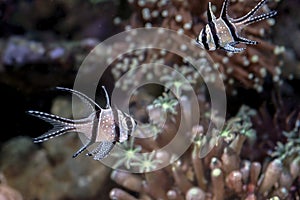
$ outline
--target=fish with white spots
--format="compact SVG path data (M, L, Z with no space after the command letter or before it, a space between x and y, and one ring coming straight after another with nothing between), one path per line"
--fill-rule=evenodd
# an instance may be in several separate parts
M32 140L36 143L39 143L58 136L71 132L78 132L84 134L89 141L81 147L78 151L74 153L73 158L77 157L81 153L89 147L95 147L86 155L92 156L96 160L100 160L106 157L110 152L116 143L117 142L121 143L128 140L135 129L137 124L135 120L130 115L119 110L111 107L109 97L105 87L102 86L106 97L106 107L102 108L93 100L84 94L78 91L61 87L57 87L58 90L70 92L80 98L92 111L88 117L80 119L69 119L47 113L36 111L28 111L29 114L39 118L53 125L53 128L48 131L44 134Z
M222 7L221 13L219 18L216 18L212 10L211 6L211 2L209 2L207 11L207 15L208 23L200 32L196 40L200 47L207 50L212 51L219 49L224 50L228 52L237 53L242 52L246 48L239 48L235 47L236 44L241 43L247 44L254 45L258 44L258 42L239 36L239 32L246 26L256 22L270 18L276 15L277 13L276 11L272 11L256 16L254 16L261 7L266 4L267 0L262 0L250 11L242 17L235 19L228 16L227 10L230 0L225 0Z

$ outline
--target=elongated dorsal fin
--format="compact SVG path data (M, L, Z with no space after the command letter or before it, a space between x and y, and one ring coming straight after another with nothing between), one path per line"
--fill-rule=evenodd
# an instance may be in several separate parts
M221 12L220 16L222 19L227 18L228 14L227 13L227 9L229 4L229 0L224 0Z
M216 19L216 18L213 12L212 13L211 2L208 3L207 14L208 22L211 22Z
M253 17L257 12L260 8L261 8L266 4L268 0L261 0L254 8L245 15L239 18L235 19L232 21L233 23L250 24L257 21L255 20L259 18L259 16L255 17ZM260 14L261 18L260 20L256 20L258 21L269 18L270 17L275 16L273 15L275 11L269 14L271 15L268 17L261 17L265 15L261 15Z
M106 99L106 109L110 108L110 100L106 89L103 85L102 88L104 90Z
M94 106L98 107L97 108L97 109L101 109L101 107L93 100L86 95L78 91L72 89L61 87L56 87L57 90L65 91L70 92L70 93L75 95L76 96L81 100L88 106L89 106L89 110L92 112L95 112L95 110Z
M245 48L237 48L233 46L231 44L227 44L223 47L221 48L228 52L237 53L241 52L245 50Z
M277 11L272 11L268 13L267 13L251 18L244 22L244 25L248 25L254 23L270 18L276 15L277 13Z

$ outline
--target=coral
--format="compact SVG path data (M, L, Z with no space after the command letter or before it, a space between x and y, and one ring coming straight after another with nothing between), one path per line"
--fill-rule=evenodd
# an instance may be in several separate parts
M232 94L236 94L236 88L241 87L254 89L259 92L262 92L264 83L267 76L271 76L274 83L282 83L280 76L282 63L281 56L285 51L285 47L274 45L270 40L270 35L276 19L269 19L269 20L257 23L250 26L245 29L244 34L251 39L259 42L259 44L254 46L249 45L244 53L236 54L232 54L221 51L217 51L209 53L215 64L215 67L221 71L225 83L228 89ZM133 13L128 21L124 20L122 23L126 30L133 28L144 27L162 27L171 29L177 31L179 35L184 34L194 38L198 35L200 30L205 24L207 20L205 14L208 1L197 1L159 0L152 1L142 0L131 0L127 2L132 6ZM243 15L255 6L256 2L248 1L232 1L229 8L229 14L234 18ZM214 12L220 12L221 5L222 1L213 1L212 4L216 4L218 10ZM272 1L269 5L274 8L277 3ZM182 63L180 59L175 62L179 67ZM169 56L165 56L161 59L165 60L169 59ZM265 6L263 10L269 10L269 6ZM115 71L115 77L117 78L119 73ZM119 24L121 19L117 17ZM199 52L206 53L199 49ZM149 53L148 57L154 54ZM141 60L135 64L141 63ZM157 57L153 56L152 59Z
M79 142L71 135L46 143L41 146L33 145L31 139L26 137L15 138L2 144L0 158L0 199L58 199L107 199L108 187L114 184L110 194L110 199L173 199L177 200L260 199L285 199L289 200L300 199L300 140L300 117L298 80L300 76L299 63L299 33L298 0L283 1L271 0L263 8L265 13L271 8L277 10L279 15L274 18L248 26L242 34L248 38L259 41L259 45L249 45L243 53L232 54L219 50L212 52L207 52L199 48L189 49L178 42L172 43L172 49L184 51L192 58L198 58L202 71L216 69L220 71L229 95L228 111L224 129L213 132L211 137L205 135L210 121L217 123L219 119L217 111L208 111L210 107L204 83L214 82L216 77L212 75L201 77L189 62L189 58L183 58L170 51L162 49L136 49L120 56L122 49L134 49L134 37L127 37L115 43L113 47L102 46L91 51L98 43L119 30L111 22L124 30L130 30L141 27L162 27L176 31L179 36L188 35L193 41L207 22L206 15L208 0L132 0L122 1L93 0L23 1L7 0L0 3L1 31L0 50L2 61L0 65L0 81L25 93L60 85L71 86L74 80L75 74L87 54L91 56L86 62L85 74L92 74L99 67L99 63L112 65L99 81L112 90L113 84L126 74L123 81L116 82L115 86L125 90L133 86L138 86L141 80L151 80L156 76L165 88L148 87L149 91L136 91L133 95L134 101L130 100L130 107L140 124L136 134L146 138L132 138L119 146L124 151L112 152L111 157L116 160L113 167L142 173L134 174L114 169L110 177L115 183L108 180L109 169L88 157L70 158ZM182 136L192 138L192 144L180 158L165 168L154 171L165 161L174 158L173 153L156 151L168 143L175 137L180 123L186 125L196 118L192 113L182 113L181 107L190 107L191 101L184 95L192 91L196 93L200 111L199 123L185 131ZM29 98L23 98L17 106L13 104L7 91L2 99L10 99L1 104L9 110L9 115L4 113L9 122L9 128L2 133L10 138L12 132L28 134L19 128L20 123L10 119L15 107L24 106ZM229 15L234 18L242 16L255 6L259 0L230 0ZM70 116L71 107L65 98L57 98L50 111ZM231 101L231 94L240 95L241 87L246 97L264 102L253 105L247 101L247 106L241 106ZM212 0L213 11L218 17L223 1L219 0ZM158 35L158 39L154 41L145 39L144 43L151 44L158 41L164 43L168 39ZM205 143L212 149L205 157L201 156ZM144 63L152 63L135 74L129 70L139 68ZM154 64L171 66L172 74ZM50 101L47 95L37 102L37 106ZM114 17L118 10L122 10L121 17ZM245 89L254 89L254 97ZM286 82L282 77L296 80ZM97 39L81 39L84 37L96 37ZM117 60L110 60L114 55L118 55ZM131 8L132 13L122 7ZM88 79L85 86L91 86ZM243 95L236 98L244 99Z
M7 200L21 200L23 199L21 194L19 192L7 185L7 181L3 174L1 172L0 175L0 199Z
M272 92L271 97L259 107L256 115L252 117L253 126L257 132L257 139L254 145L256 148L251 148L252 154L252 159L256 159L261 160L266 157L270 155L270 149L275 149L275 147L278 143L278 151L281 151L281 144L292 142L296 142L297 141L292 139L297 131L299 125L300 113L300 109L299 104L296 99L290 98L296 94L292 93L284 96L283 91Z
M141 146L134 146L134 140L132 137L130 140L123 143L122 146L124 150L124 153L116 152L111 154L111 156L115 157L118 159L116 163L113 166L113 168L117 168L123 165L128 169L132 168L131 167L131 163L135 158L136 160L136 153L142 152L141 151Z
M156 169L158 166L162 161L156 158L155 155L155 151L154 151L149 154L150 155L146 154L142 154L142 158L138 158L138 159L132 161L131 164L132 167L136 167L138 168L140 173L146 172L150 172Z
M292 158L293 159L299 156L300 156L300 131L299 129L300 125L298 120L297 123L295 126L294 130L293 130L289 132L283 132L283 135L287 138L287 142L284 144L281 142L277 142L277 145L274 152L272 154L273 157L277 157L282 160L290 159Z
M174 67L175 71L172 71L172 73L164 76L161 76L160 80L164 83L164 87L168 88L169 89L173 89L175 96L180 97L178 96L182 96L184 91L189 91L192 89L191 84L195 84L198 77L192 76L191 75L191 74L195 74L197 73L193 73L193 69L190 67L184 65L179 67L176 64ZM180 73L181 77L180 78L176 73ZM185 77L189 80L187 81L184 79L182 77Z
M197 135L190 149L178 160L172 164L162 169L155 171L138 175L133 174L116 170L113 171L111 178L123 188L116 188L112 189L110 195L111 199L122 199L126 200L133 199L174 199L178 200L185 199L214 199L216 200L229 199L298 199L300 195L296 190L299 184L300 165L299 148L299 121L293 126L297 128L288 133L283 133L288 139L286 143L279 143L277 148L274 147L273 158L264 160L263 164L259 162L249 160L246 156L245 158L240 157L245 149L243 147L248 146L247 139L253 142L256 142L252 121L257 114L254 110L244 105L237 114L232 118L228 119L223 131L219 135L217 144L212 142L213 148L205 158L199 158L201 151L202 143L206 136L201 135L204 129L200 124L192 129L192 134ZM150 140L155 144L150 145L146 143L140 142L141 147L149 150L149 146L158 146L158 144L165 135L161 134L160 139ZM166 153L163 157L159 158L152 153L152 157L158 161L163 158L173 156ZM140 169L145 169L145 165Z
M177 114L176 107L176 106L178 103L178 101L174 98L171 97L165 93L163 93L162 96L161 96L154 100L153 104L155 108L161 108L161 110L165 113Z
M0 170L5 176L7 180L7 185L0 183L0 197L3 192L12 193L13 191L8 188L8 185L20 191L24 199L90 199L96 196L106 196L106 194L98 194L99 188L103 190L109 175L109 169L106 168L98 163L87 157L82 157L76 160L72 158L71 154L75 151L79 141L77 140L72 136L67 136L53 142L45 143L43 148L38 148L38 146L32 143L31 138L25 137L13 138L2 146L0 153Z

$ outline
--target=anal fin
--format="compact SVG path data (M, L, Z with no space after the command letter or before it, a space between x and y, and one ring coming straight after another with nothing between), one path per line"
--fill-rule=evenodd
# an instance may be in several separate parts
M114 147L114 143L107 141L104 141L100 142L98 146L89 153L86 155L90 156L94 156L93 159L96 160L100 160L106 157L110 152L113 148Z

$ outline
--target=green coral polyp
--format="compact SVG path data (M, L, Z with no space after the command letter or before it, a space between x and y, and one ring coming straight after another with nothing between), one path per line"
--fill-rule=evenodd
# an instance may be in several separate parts
M136 146L134 146L134 140L133 138L128 141L122 144L124 151L120 151L113 153L112 152L112 156L118 159L116 163L115 163L113 167L116 168L117 168L123 165L128 169L132 168L131 167L131 162L136 159L137 159L137 153L141 152L142 147L138 145Z
M154 171L158 166L158 165L162 163L162 161L155 158L155 151L153 151L149 154L150 153L143 153L141 159L140 157L133 161L131 164L132 167L137 167L140 173L149 172Z
M156 107L160 108L166 113L170 113L175 115L177 114L176 107L178 103L179 102L175 99L171 97L166 93L163 93L163 95L154 100L153 104L155 108Z

